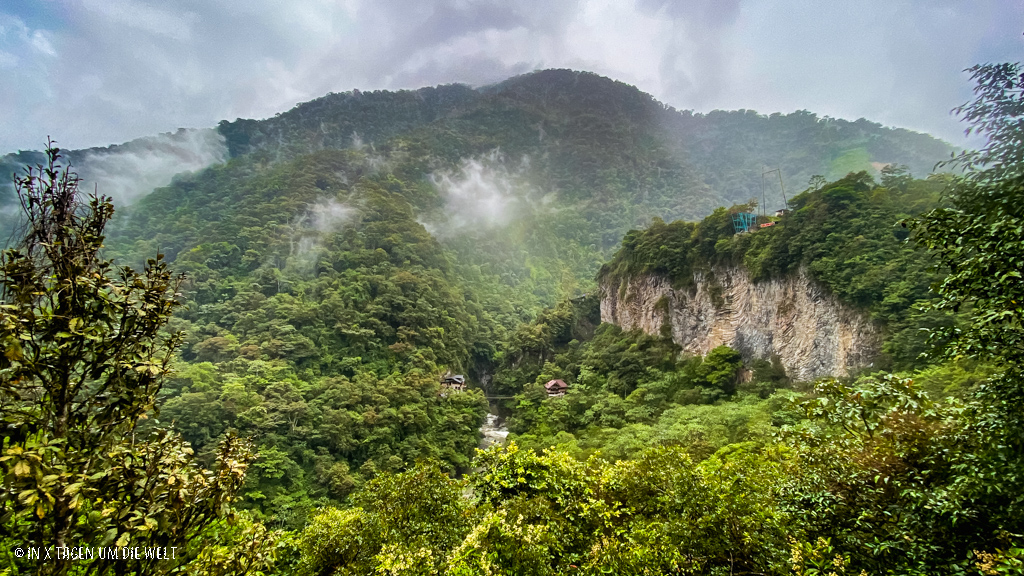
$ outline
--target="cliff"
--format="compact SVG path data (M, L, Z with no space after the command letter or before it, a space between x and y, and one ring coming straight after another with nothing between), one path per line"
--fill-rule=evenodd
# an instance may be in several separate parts
M602 321L616 324L625 329L641 329L650 334L670 332L672 338L686 353L703 355L716 346L727 345L737 350L748 360L778 355L789 376L800 381L826 376L840 376L871 364L880 349L881 338L879 330L865 314L841 302L803 271L786 277L754 282L742 268L716 268L712 272L695 274L693 287L674 289L669 280L657 275L645 274L619 281L606 278L602 280L600 309Z

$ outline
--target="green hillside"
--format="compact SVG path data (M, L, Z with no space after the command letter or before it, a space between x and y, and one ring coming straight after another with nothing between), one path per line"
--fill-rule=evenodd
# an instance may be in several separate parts
M596 273L627 231L656 219L693 219L761 192L761 168L778 166L794 190L811 176L876 162L905 164L924 175L950 148L935 139L862 121L851 123L801 113L764 117L748 111L696 114L673 110L631 86L588 73L548 69L476 90L458 84L410 91L333 93L266 120L238 120L218 125L231 159L201 171L177 176L172 183L119 209L108 235L106 251L120 262L138 267L158 252L189 278L183 288L187 304L170 325L185 332L178 374L165 389L163 414L201 454L208 455L227 430L256 435L262 455L248 479L249 504L283 517L317 498L339 498L381 470L395 470L419 458L440 458L452 470L467 470L485 407L479 394L438 401L436 377L446 370L468 374L473 382L485 381L509 354L501 349L512 333L546 306L594 290ZM71 162L88 162L89 154L139 153L163 144L139 141L108 149L70 152ZM32 154L5 157L8 169ZM770 188L768 202L781 202L781 190ZM842 157L861 158L861 164L835 163Z
M515 331L509 339L491 385L494 392L513 399L504 401L514 438L526 447L540 448L555 445L582 458L598 452L609 458L625 458L653 443L686 446L694 457L704 457L728 445L743 442L763 443L802 416L786 407L796 391L806 391L808 383L792 382L777 358L759 358L745 366L738 352L722 346L702 358L685 357L667 334L649 335L600 323L597 296L564 301ZM949 180L946 174L918 181L890 171L878 185L863 171L805 192L792 199L792 211L753 233L736 234L730 213L723 207L699 222L655 222L645 229L627 232L620 249L598 274L613 287L638 275L653 274L667 278L679 289L693 288L695 272L711 278L714 267L744 267L755 282L797 274L803 268L840 300L867 313L883 333L882 351L862 375L891 369L914 378L920 388L939 398L964 394L991 373L989 367L975 363L936 363L934 357L921 356L938 342L928 342L928 330L959 324L955 314L931 309L935 296L928 290L946 274L932 255L909 242L909 230L900 224L938 207ZM556 377L570 385L566 397L550 399L542 385Z
M259 435L264 449L279 451L275 466L250 474L250 483L270 509L283 510L306 497L330 497L332 476L322 470L347 470L353 487L376 472L424 457L440 457L456 470L467 467L482 413L479 403L449 414L446 402L431 401L430 381L445 370L467 373L478 383L500 364L507 335L547 305L593 290L595 274L627 230L655 218L693 218L750 195L754 179L759 192L761 165L773 161L768 143L792 149L800 131L817 135L792 164L814 174L831 162L831 150L863 146L869 135L890 143L890 151L880 146L874 159L918 164L930 153L947 153L938 141L872 125L820 121L809 114L765 117L746 112L696 115L674 111L632 87L588 73L545 70L479 90L449 86L414 91L331 94L264 121L240 120L218 126L233 157L226 163L178 179L119 212L107 244L112 255L133 266L160 250L189 280L185 287L188 305L173 326L186 332L181 375L170 383L164 413L201 452L229 428ZM380 398L344 408L356 422L369 422L366 409L381 414L393 431L372 434L350 450L308 431L322 431L327 414L343 406L323 403L321 389L338 387L338 379L374 389ZM405 381L419 373L418 397L393 401L394 377ZM302 408L292 416L277 415L270 399L284 393ZM248 395L242 407L227 407L226 389L237 385ZM392 416L391 405L418 406L424 416ZM832 137L840 141L832 149L819 146L819 140ZM270 386L276 379L291 382L282 392ZM288 483L264 482L287 471ZM722 169L731 156L735 170Z
M15 237L0 266L0 418L7 425L0 462L0 544L10 547L76 538L84 546L125 546L139 533L154 545L182 544L181 560L131 564L89 563L96 573L297 574L986 574L1019 572L1022 541L1020 335L1020 174L999 146L981 152L965 175L928 174L952 150L926 134L812 115L675 111L631 86L588 73L548 69L478 89L456 85L410 91L331 94L268 119L219 123L223 158L117 207L68 201L74 183L20 179L29 212L28 237ZM883 352L871 370L841 379L794 383L774 358L749 363L726 346L689 358L666 336L628 332L600 322L596 282L653 272L681 286L715 265L743 266L757 280L804 270L843 301L868 313L884 334ZM728 209L760 200L765 168L779 168L791 211L753 234L735 234ZM477 452L487 411L503 415L513 443ZM1014 150L1018 128L996 123L987 128ZM467 376L469 390L456 392L439 384L446 372ZM12 557L0 575L32 573L28 560ZM762 209L781 207L782 189L767 186ZM550 398L544 385L557 378L570 386L565 396ZM156 140L123 145L133 155L160 147ZM1 224L11 230L17 215L8 198ZM23 153L3 158L7 169L37 157ZM82 568L55 562L53 574ZM88 150L64 158L89 163ZM105 258L142 272L118 271Z

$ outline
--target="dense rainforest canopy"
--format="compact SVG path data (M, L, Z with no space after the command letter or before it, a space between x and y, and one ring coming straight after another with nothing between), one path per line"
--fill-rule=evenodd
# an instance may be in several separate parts
M0 385L4 431L0 509L2 574L637 574L1014 573L1021 571L1022 487L1021 265L1020 67L977 67L978 99L960 112L991 144L957 158L954 171L917 180L950 150L924 135L802 114L762 116L747 111L698 115L669 109L634 88L586 73L546 70L479 90L454 85L416 91L332 94L265 121L240 120L219 125L230 160L175 180L115 214L109 200L85 200L54 148L12 190L29 219L3 256ZM697 272L724 265L744 267L756 281L804 271L844 302L863 310L884 334L875 371L815 382L794 382L776 357L750 361L726 346L689 358L669 339L600 323L598 282L656 273L685 288ZM7 552L18 546L128 546L180 546L179 557L130 563L102 561L45 564ZM767 229L736 235L729 209L756 210L749 198L761 195L763 163L780 167L786 181L811 183ZM489 409L505 418L511 443L478 453L479 427ZM438 378L448 371L469 376L469 391L444 394ZM566 395L551 399L543 385L557 379L569 384Z

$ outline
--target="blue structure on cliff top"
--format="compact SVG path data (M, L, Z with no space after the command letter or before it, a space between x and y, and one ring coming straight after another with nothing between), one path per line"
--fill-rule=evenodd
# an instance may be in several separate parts
M746 232L753 228L755 224L756 216L754 213L748 212L740 212L732 214L732 218L735 232L738 233Z

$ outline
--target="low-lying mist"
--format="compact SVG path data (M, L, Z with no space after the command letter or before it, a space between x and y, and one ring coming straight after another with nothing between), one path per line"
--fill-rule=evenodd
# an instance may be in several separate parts
M289 258L291 265L300 272L307 273L312 271L315 266L317 257L323 246L325 236L339 231L346 225L355 219L358 212L356 208L333 199L322 199L312 205L294 220L291 227Z
M156 188L169 185L175 175L186 172L193 172L227 161L229 154L224 138L215 129L182 129L175 132L135 140L123 145L102 149L91 149L83 152L76 163L76 169L82 179L82 189L90 192L94 190L113 199L115 205L127 205L148 194Z
M175 132L137 139L123 144L102 148L62 151L62 162L71 166L81 177L80 188L83 193L95 192L112 198L116 206L129 205L158 188L170 184L175 175L197 171L227 161L229 154L224 138L214 129L180 129ZM34 167L45 162L45 155L36 151L24 151L0 157L0 168L4 173L0 182L0 207L15 204L13 174L23 175L27 166Z
M443 200L443 211L421 216L420 223L436 237L441 239L478 230L500 228L531 212L533 202L529 196L530 189L525 183L522 173L528 164L525 157L521 165L511 170L504 157L497 149L484 156L464 159L457 170L433 173L429 178L439 191Z

